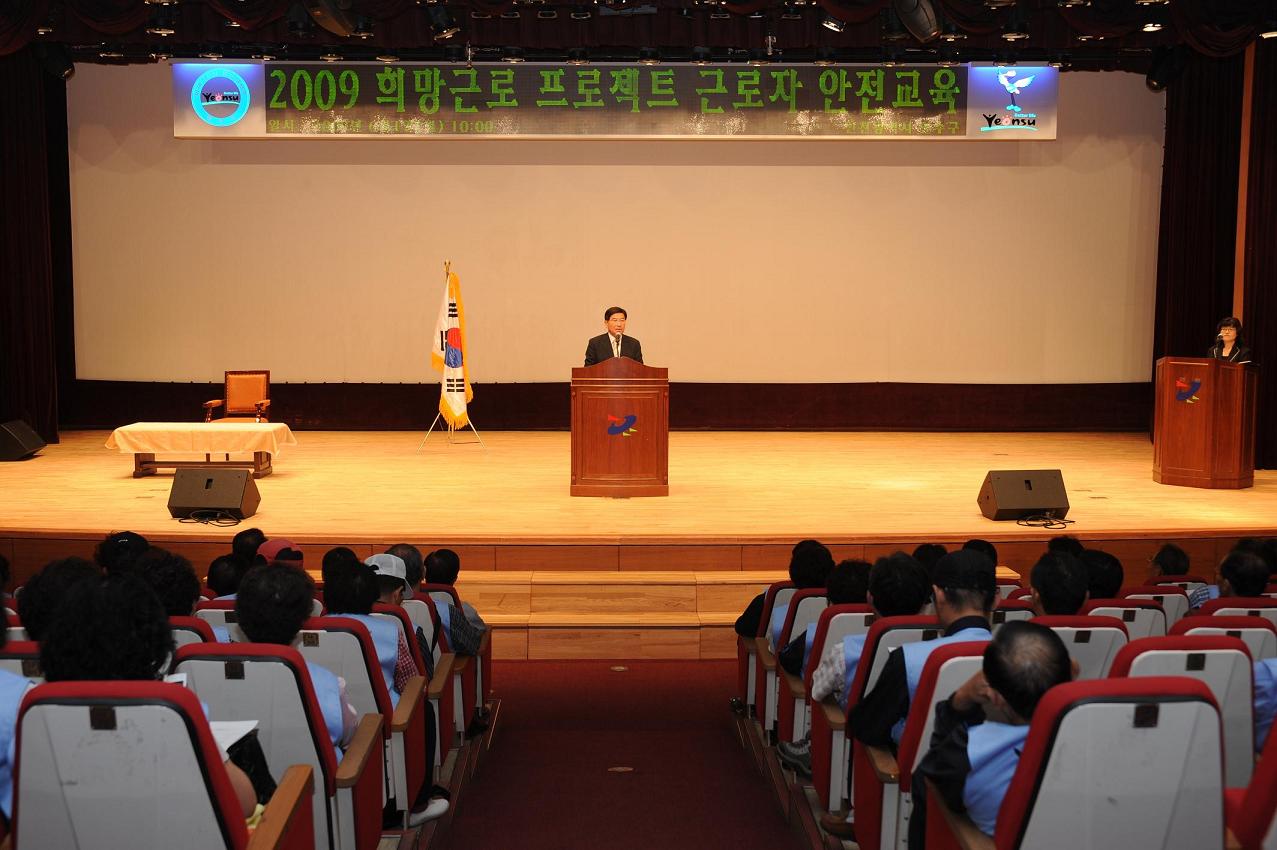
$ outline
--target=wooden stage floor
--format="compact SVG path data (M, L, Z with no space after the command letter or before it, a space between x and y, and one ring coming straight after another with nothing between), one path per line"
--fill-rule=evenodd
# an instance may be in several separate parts
M436 432L419 454L420 432L299 432L299 446L276 458L274 474L257 482L263 500L251 524L302 541L446 540L455 543L560 543L789 542L809 536L846 543L937 538L1042 539L1043 531L983 519L975 497L987 469L1061 468L1071 503L1072 532L1084 537L1153 535L1236 535L1277 528L1277 471L1257 471L1255 487L1237 492L1161 486L1151 479L1152 445L1140 434L799 433L675 432L670 437L670 496L662 498L606 499L568 496L569 434L558 432L495 432L482 435L486 446L451 445ZM128 528L158 538L228 539L233 530L177 523L165 511L172 473L133 480L131 457L103 448L107 432L71 432L30 461L0 464L0 534L78 536Z

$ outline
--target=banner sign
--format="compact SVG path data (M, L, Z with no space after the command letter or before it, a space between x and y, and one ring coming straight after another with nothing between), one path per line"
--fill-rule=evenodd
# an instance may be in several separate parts
M509 138L980 139L1055 140L1059 72L1051 66L819 65L657 65L521 63L517 64L305 63L224 64L220 63L173 63L174 133L177 138Z

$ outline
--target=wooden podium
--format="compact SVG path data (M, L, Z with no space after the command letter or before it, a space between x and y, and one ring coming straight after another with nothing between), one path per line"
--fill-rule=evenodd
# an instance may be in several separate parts
M1162 484L1219 489L1241 489L1253 486L1256 399L1258 378L1257 367L1247 364L1233 364L1212 358L1163 357L1157 361L1153 479Z
M611 358L593 366L572 369L571 396L572 400L571 435L572 462L570 496L636 497L668 495L668 373L666 368L649 367L627 357Z

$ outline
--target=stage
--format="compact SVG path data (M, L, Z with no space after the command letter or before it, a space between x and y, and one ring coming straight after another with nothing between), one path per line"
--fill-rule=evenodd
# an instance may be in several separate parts
M248 524L304 544L309 568L333 545L350 545L363 554L402 540L427 548L451 545L463 556L463 592L500 628L498 646L506 657L642 655L656 657L722 656L729 647L731 620L759 585L782 576L793 541L811 536L829 543L837 557L871 557L926 541L954 544L978 535L998 544L1001 563L1023 573L1055 532L984 519L976 507L976 493L988 469L1061 468L1071 504L1069 532L1117 554L1126 564L1128 585L1147 574L1147 558L1164 539L1178 541L1191 553L1194 570L1211 576L1217 560L1238 536L1277 534L1277 471L1257 471L1253 489L1229 491L1162 486L1151 479L1152 445L1144 434L675 432L670 434L670 496L621 500L568 496L570 439L566 432L484 432L482 448L468 430L452 445L437 431L418 453L421 432L303 432L297 433L298 446L274 457L274 474L257 481L262 503ZM30 461L0 464L0 551L10 557L18 581L55 556L86 553L109 530L131 529L189 556L199 571L225 549L236 529L179 523L166 513L171 474L132 479L133 457L103 448L108 432L68 432ZM599 649L604 633L622 640L612 649Z

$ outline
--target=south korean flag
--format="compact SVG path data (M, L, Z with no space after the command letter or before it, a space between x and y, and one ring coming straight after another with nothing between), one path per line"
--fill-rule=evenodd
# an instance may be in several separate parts
M468 423L467 404L473 396L468 376L468 365L466 355L464 313L458 276L448 270L446 287L435 330L433 348L431 354L431 364L434 369L443 373L439 406L439 412L453 429L465 427Z

